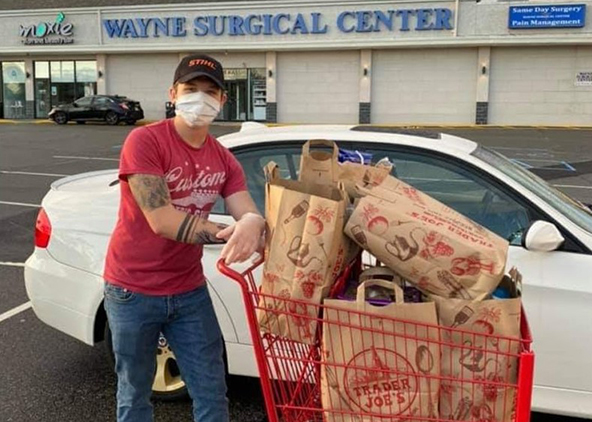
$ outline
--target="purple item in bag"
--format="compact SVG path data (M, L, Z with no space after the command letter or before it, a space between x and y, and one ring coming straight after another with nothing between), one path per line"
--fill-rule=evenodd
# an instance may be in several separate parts
M371 153L356 151L341 149L339 149L338 160L340 163L347 162L351 162L361 164L370 165L373 157Z

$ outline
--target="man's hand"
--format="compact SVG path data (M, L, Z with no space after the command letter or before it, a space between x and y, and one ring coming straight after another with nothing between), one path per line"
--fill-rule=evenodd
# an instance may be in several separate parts
M243 262L252 256L256 251L261 249L262 241L265 225L265 220L261 215L249 212L245 214L233 225L217 233L217 237L220 239L228 240L221 253L221 258L224 259L227 265L237 262Z

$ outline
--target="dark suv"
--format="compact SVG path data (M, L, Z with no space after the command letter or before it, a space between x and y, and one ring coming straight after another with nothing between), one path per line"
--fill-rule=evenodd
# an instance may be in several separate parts
M71 120L78 123L82 123L88 120L101 120L110 125L115 125L122 121L128 124L133 125L136 121L144 118L144 113L139 102L135 101L123 96L113 95L95 95L80 98L72 103L56 106L50 112L48 117L58 124L64 124Z

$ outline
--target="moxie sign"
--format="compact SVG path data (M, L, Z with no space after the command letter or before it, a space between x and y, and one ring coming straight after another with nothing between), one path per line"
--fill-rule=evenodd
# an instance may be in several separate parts
M65 16L61 11L53 22L40 22L34 25L24 26L20 24L20 35L23 39L22 42L26 45L56 45L71 44L74 42L73 35L73 31L74 25L70 23L64 23Z
M320 12L235 15L202 15L189 19L185 17L146 17L115 19L103 19L103 28L109 38L139 38L184 37L191 35L198 37L213 36L261 36L284 35L292 36L303 35L320 35L335 31L342 33L373 33L403 31L437 31L453 29L452 10L447 8L422 8L418 9L404 9L343 11L332 21Z

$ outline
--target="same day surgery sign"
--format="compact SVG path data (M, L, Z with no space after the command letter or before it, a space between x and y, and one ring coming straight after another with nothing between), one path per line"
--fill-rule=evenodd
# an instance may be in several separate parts
M509 29L515 29L568 28L580 28L585 26L586 4L565 4L563 5L536 5L510 7L509 20Z
M201 15L189 19L185 17L159 17L143 18L103 19L103 28L109 38L157 38L162 36L169 37L186 37L190 35L198 37L213 36L241 36L250 35L259 36L325 34L335 28L342 33L367 33L387 31L403 31L452 30L452 10L447 8L421 8L419 9L394 9L383 11L344 11L338 14L334 22L329 22L323 14L318 12L306 13L292 13L233 15Z

